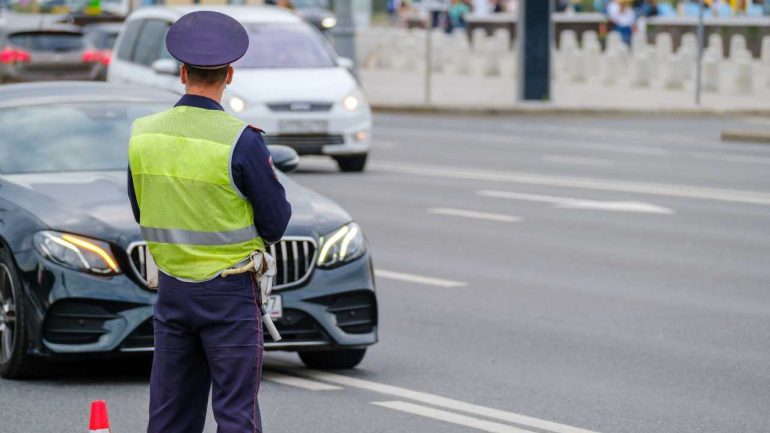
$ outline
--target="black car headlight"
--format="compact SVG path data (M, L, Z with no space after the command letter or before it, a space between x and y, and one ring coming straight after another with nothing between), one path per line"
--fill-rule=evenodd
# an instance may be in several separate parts
M41 231L34 234L33 239L34 244L39 253L48 259L63 266L80 271L104 275L120 273L120 269L111 251L110 246L106 242L65 233L50 231Z
M351 261L363 255L365 251L366 247L365 239L359 226L355 223L350 223L325 236L321 237L320 242L321 247L318 257L317 263L319 267L333 267L340 264Z

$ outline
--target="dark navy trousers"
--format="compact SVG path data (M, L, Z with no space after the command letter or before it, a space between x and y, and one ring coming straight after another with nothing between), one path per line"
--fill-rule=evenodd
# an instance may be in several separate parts
M148 433L199 433L203 431L209 393L211 392L214 417L218 425L217 433L256 433L262 431L260 411L257 398L262 365L263 341L261 318L257 304L259 290L249 273L215 279L209 282L195 283L183 282L161 273L158 298L155 308L154 329L155 349L151 377Z

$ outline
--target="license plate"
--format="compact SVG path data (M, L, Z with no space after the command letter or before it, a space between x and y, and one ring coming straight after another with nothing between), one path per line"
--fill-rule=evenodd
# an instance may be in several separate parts
M280 120L278 126L279 132L283 134L314 133L324 133L328 132L328 122L325 120Z
M269 314L272 319L279 319L282 317L283 313L282 297L279 295L272 295L268 297L267 310Z

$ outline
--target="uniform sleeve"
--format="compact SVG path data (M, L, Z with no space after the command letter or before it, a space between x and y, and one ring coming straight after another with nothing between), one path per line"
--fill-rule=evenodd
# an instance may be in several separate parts
M127 191L134 217L137 223L141 222L140 221L140 211L137 200L134 188L131 170L129 165L127 172Z
M244 131L235 146L231 163L234 185L252 205L254 213L254 224L260 236L266 243L275 243L281 239L288 225L291 214L291 207L286 198L285 190L279 181L273 168L271 156L264 140L259 132L255 129L248 127Z

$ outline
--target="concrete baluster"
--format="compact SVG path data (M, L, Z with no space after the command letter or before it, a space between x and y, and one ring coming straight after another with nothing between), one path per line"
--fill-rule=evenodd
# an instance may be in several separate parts
M736 95L745 96L751 95L753 91L752 57L749 51L745 49L744 50L731 53L731 60L734 66L733 77L733 89Z
M472 49L476 52L481 52L483 48L483 41L487 38L487 34L485 29L479 28L474 28L471 34L471 39Z
M592 31L588 31L583 34L582 44L584 57L585 57L586 69L586 74L588 79L594 78L594 79L599 77L601 70L601 45L596 32Z
M618 51L608 51L604 57L605 61L603 83L607 85L613 85L618 83L621 73L622 68L621 65L621 53Z
M697 37L692 33L685 33L682 37L678 53L682 56L682 61L685 66L683 70L685 80L692 78L694 70L694 66L698 53L698 44Z
M586 65L585 58L581 50L577 47L573 47L566 53L567 57L567 62L569 81L577 83L586 81Z
M652 55L648 49L634 47L633 65L631 85L635 87L649 87L652 74Z
M747 44L746 40L744 36L740 34L733 34L730 39L729 50L729 54L730 58L734 58L737 53L740 56L743 52L747 50Z
M710 46L704 53L703 60L703 65L702 88L704 92L710 92L714 93L719 91L720 83L720 68L722 60L721 57L722 48L719 49L714 46Z
M714 33L709 36L708 40L708 44L707 46L709 50L712 50L712 54L719 60L724 59L724 42L722 37L720 34Z
M677 53L669 56L667 60L664 79L664 87L668 89L679 89L683 88L683 81L686 74L686 68L685 59L681 53Z

